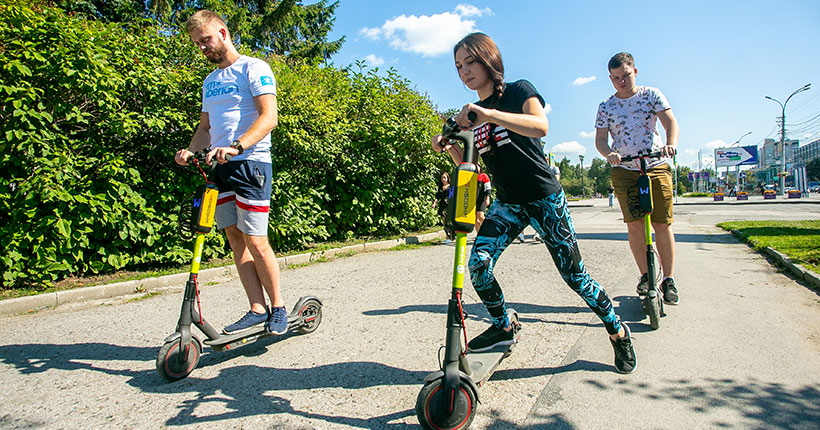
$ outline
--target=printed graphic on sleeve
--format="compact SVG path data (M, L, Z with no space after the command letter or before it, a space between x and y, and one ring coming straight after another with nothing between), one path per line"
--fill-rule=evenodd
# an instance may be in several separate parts
M261 86L272 86L274 85L273 78L270 76L261 76L260 78L260 82Z

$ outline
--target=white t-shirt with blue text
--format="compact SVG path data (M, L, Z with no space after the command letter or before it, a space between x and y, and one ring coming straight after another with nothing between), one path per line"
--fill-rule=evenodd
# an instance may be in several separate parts
M276 94L276 82L270 66L263 60L241 55L238 60L224 69L218 68L208 75L203 84L202 97L202 112L208 113L210 128L210 144L212 148L225 147L246 132L259 116L253 97L265 94ZM251 142L242 142L246 148L242 154L232 159L235 161L252 160L270 163L271 134L269 133L253 146L247 147Z
M655 152L660 150L664 145L656 126L657 120L657 113L671 108L670 104L659 89L651 87L638 87L637 93L630 98L622 99L613 95L599 105L595 124L595 128L608 130L613 140L612 147L613 151L623 156L634 156L641 152ZM624 162L618 166L632 170L639 170L639 161ZM649 168L661 165L668 161L661 159L648 159L646 164Z

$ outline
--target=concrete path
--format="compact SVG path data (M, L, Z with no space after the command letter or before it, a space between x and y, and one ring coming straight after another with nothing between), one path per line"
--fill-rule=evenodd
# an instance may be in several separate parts
M817 428L820 412L820 295L773 268L763 257L713 225L724 219L819 218L820 208L816 204L735 206L681 205L676 211L678 258L676 278L681 292L681 306L668 308L660 330L651 331L634 294L637 272L627 250L625 230L617 211L596 200L572 209L583 256L591 274L607 288L620 314L632 327L639 359L638 371L628 376L615 373L612 352L601 323L561 281L543 245L531 240L513 244L502 256L496 271L509 303L520 312L524 326L520 344L480 392L482 401L472 428L481 429L700 429ZM153 366L159 346L176 325L181 297L179 290L168 290L151 298L129 301L134 295L73 304L29 315L0 318L0 428L162 428L393 429L418 427L413 407L424 376L437 368L437 352L443 340L453 247L440 245L402 251L373 252L283 271L283 290L290 304L303 294L315 294L325 302L324 321L314 334L270 338L238 350L219 354L207 348L197 369L186 379L169 385L158 376ZM219 327L239 317L247 305L237 280L204 285L201 291L204 316ZM471 288L466 286L469 336L479 333L487 324L487 313Z

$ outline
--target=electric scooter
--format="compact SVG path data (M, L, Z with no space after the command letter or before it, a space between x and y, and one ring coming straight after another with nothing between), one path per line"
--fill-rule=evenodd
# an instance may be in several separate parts
M466 429L473 420L478 401L478 387L486 382L503 359L511 353L511 349L519 337L520 324L517 313L511 309L507 310L514 334L515 342L511 345L501 345L483 352L466 352L465 313L463 309L462 291L466 267L466 236L473 230L475 222L475 202L477 191L477 169L474 163L474 137L472 129L462 131L451 117L444 126L442 133L444 139L461 142L465 150L463 160L451 176L455 188L449 209L456 235L452 290L447 313L447 328L443 360L440 364L441 369L426 376L416 404L416 413L422 427L426 429ZM470 113L470 119L474 121L474 114Z
M639 160L641 173L637 180L638 206L630 210L637 211L633 216L639 215L643 217L645 230L647 275L648 290L646 295L641 295L643 308L650 321L650 326L654 331L660 327L660 318L666 315L664 311L662 293L659 288L662 277L662 270L659 257L653 245L651 221L651 215L653 208L651 181L646 173L646 158L661 158L661 152L657 152L620 157L622 162L635 160Z
M196 193L182 203L179 218L181 235L187 240L195 236L194 251L189 278L186 283L180 315L175 332L167 337L159 351L156 361L156 368L161 377L170 382L185 378L196 368L203 350L203 343L217 351L228 350L243 346L270 335L263 326L255 327L235 334L227 335L219 332L203 318L199 301L198 276L205 237L213 226L218 192L214 183L208 181L208 176L200 165L205 163L207 151L196 153L186 161L198 167L206 182L197 188ZM288 315L288 330L295 330L302 334L311 333L317 329L322 319L322 302L314 296L302 296ZM192 324L208 337L204 342L191 332ZM208 174L213 175L217 163L213 160Z

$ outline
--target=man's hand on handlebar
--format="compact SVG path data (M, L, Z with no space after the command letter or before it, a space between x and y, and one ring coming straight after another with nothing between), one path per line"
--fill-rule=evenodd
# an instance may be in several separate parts
M176 163L182 166L188 166L188 161L194 154L194 153L186 149L182 149L176 152L175 159Z
M662 147L660 152L663 157L672 157L676 154L676 150L675 146L670 145L666 145Z
M606 160L609 164L613 165L617 165L621 163L621 157L618 153L614 152L610 152L606 157Z
M238 150L234 148L230 147L219 147L212 150L207 154L206 159L206 164L210 165L214 158L220 164L224 164L228 162L231 158L238 155Z

